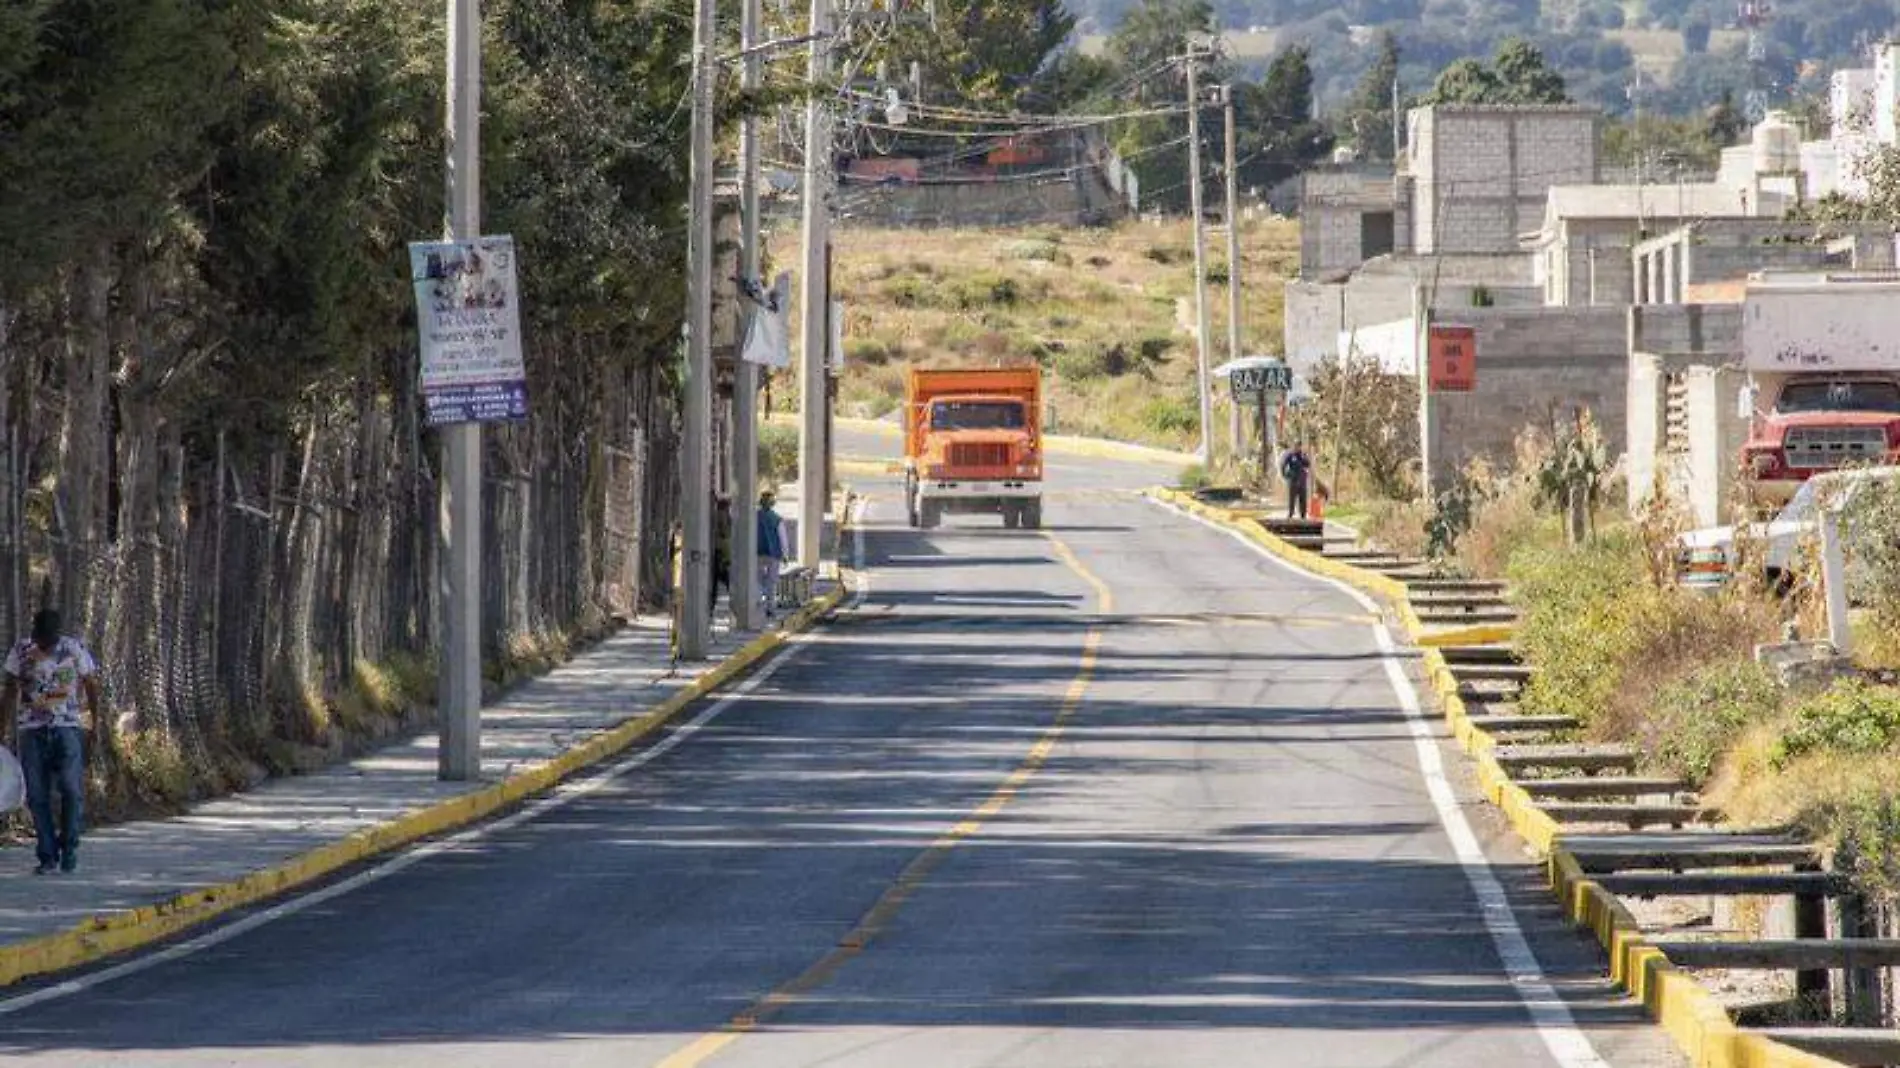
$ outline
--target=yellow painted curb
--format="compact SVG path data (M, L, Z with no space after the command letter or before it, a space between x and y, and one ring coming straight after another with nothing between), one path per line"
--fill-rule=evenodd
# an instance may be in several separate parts
M784 629L764 634L650 710L607 731L544 764L474 792L421 808L316 848L283 863L219 885L196 889L157 904L96 915L75 927L0 947L0 986L66 970L163 940L237 909L285 894L345 867L411 843L471 824L554 786L575 773L627 749L674 719L698 700L721 687L837 607L848 591L842 585L789 617Z
M1317 574L1334 578L1381 598L1396 612L1409 639L1421 648L1421 663L1456 741L1474 760L1481 793L1500 808L1516 831L1537 855L1545 857L1550 884L1572 924L1593 930L1609 955L1611 978L1639 1000L1697 1068L1840 1068L1840 1063L1738 1028L1713 994L1651 944L1624 905L1589 877L1560 841L1561 827L1496 763L1496 739L1473 724L1439 645L1504 643L1513 635L1509 626L1484 626L1428 635L1410 608L1404 584L1294 546L1268 532L1245 510L1211 507L1178 490L1157 489L1150 495L1237 531L1280 557Z
M1464 627L1448 630L1437 630L1415 636L1415 643L1422 647L1434 647L1501 644L1510 641L1514 635L1514 628L1508 624L1488 624Z

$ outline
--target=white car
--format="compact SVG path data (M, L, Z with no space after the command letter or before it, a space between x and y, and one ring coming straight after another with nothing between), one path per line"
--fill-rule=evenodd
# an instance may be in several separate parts
M1803 544L1817 528L1817 501L1841 493L1843 505L1869 483L1900 476L1900 466L1877 466L1825 473L1808 478L1776 517L1765 523L1750 523L1741 529L1760 555L1765 576L1776 589L1788 589L1795 579ZM1686 533L1677 538L1677 576L1685 586L1720 587L1732 578L1737 527L1721 526Z

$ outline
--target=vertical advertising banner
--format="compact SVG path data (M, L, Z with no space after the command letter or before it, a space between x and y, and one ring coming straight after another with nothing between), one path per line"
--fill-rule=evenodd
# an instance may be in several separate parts
M515 422L527 420L528 410L519 308L518 265L511 236L494 236L459 242L411 243L410 254L421 347L421 385L429 427L474 422Z
M1477 344L1475 328L1468 326L1434 325L1430 327L1429 346L1429 389L1434 392L1470 392L1475 389Z

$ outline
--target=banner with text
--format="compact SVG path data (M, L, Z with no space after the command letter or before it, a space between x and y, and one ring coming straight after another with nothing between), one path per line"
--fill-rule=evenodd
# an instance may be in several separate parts
M410 252L421 345L421 386L430 427L473 422L518 422L527 419L528 409L520 322L518 267L513 240L508 236L494 236L459 242L411 243Z

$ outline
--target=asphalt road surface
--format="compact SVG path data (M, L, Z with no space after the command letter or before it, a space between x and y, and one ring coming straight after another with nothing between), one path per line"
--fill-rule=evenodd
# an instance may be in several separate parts
M868 484L865 597L734 699L710 705L640 765L568 800L216 945L26 1006L0 1001L0 1055L20 1065L902 1066L1675 1066L1667 1039L1604 986L1594 945L1562 925L1521 851L1468 790L1457 758L1408 714L1394 678L1409 662L1382 649L1362 603L1269 561L1227 536L1131 496L1165 471L1070 459L1054 466L1046 532L1005 532L996 518L956 517L929 534L907 530L892 483ZM862 456L881 443L846 440Z

